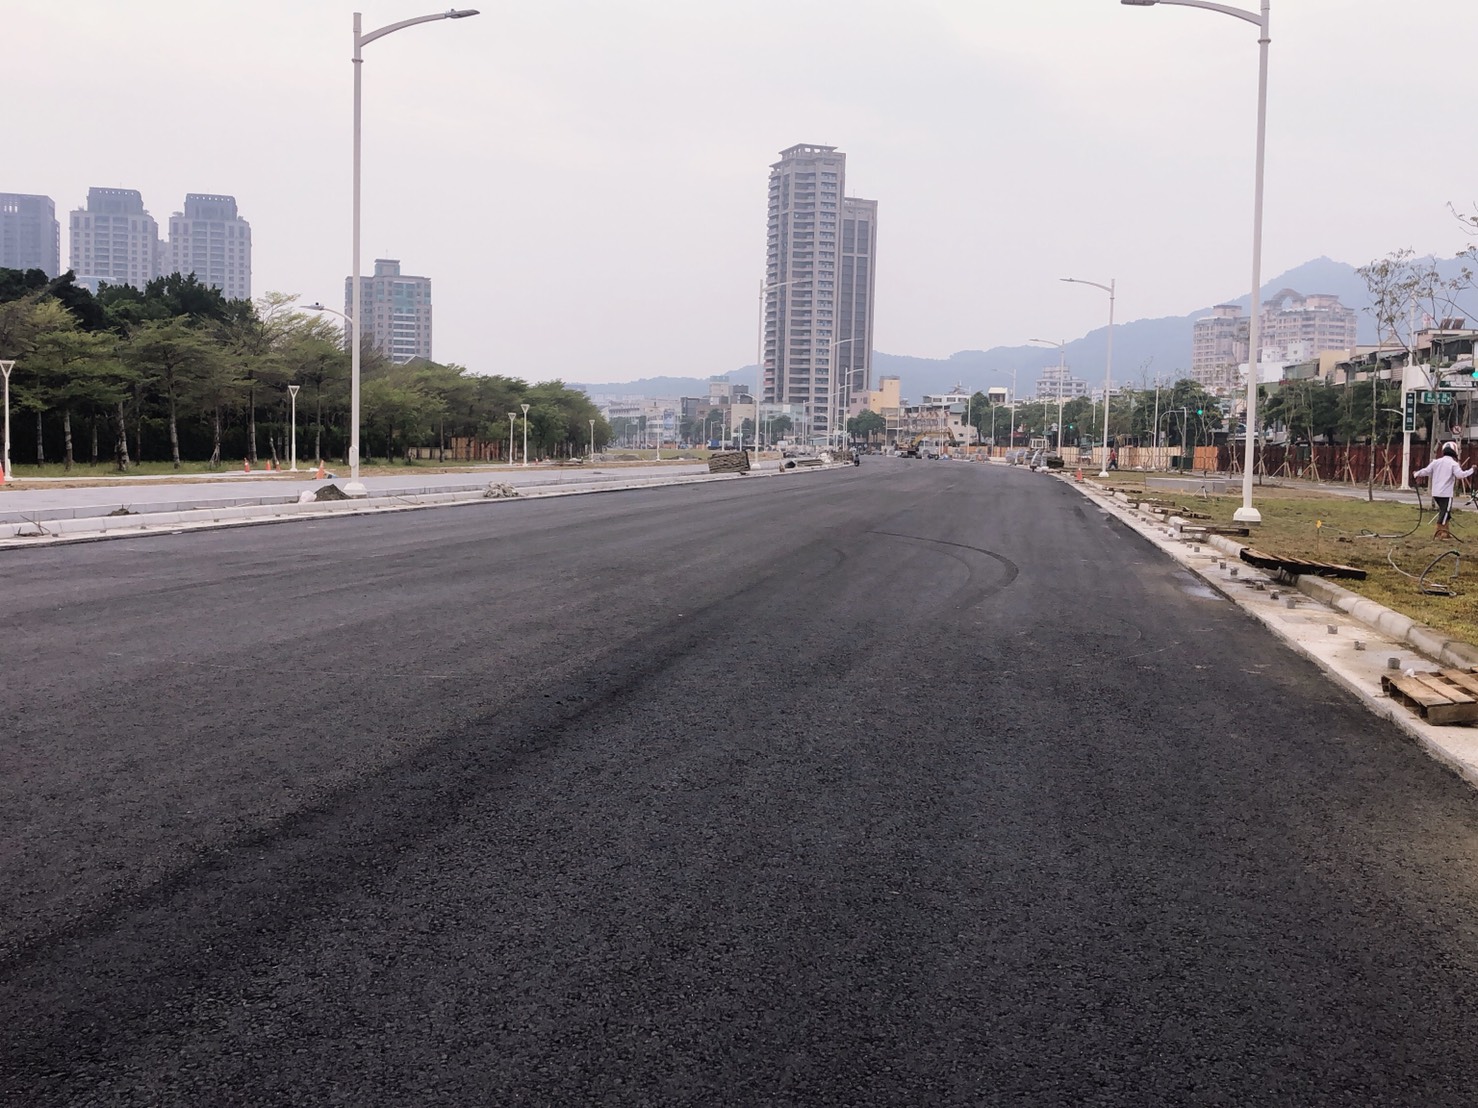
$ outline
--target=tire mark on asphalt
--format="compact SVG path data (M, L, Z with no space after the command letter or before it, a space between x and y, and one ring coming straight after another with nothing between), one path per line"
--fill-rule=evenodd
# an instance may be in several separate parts
M1015 582L1020 573L1020 568L1014 561L995 551L946 540L879 530L871 530L867 533L945 548L942 552L963 564L969 575L965 584L951 595L950 600L956 602L959 610L967 610L1003 591ZM967 559L952 551L961 550L989 558L1005 571L1004 577L989 584L978 584L976 580L978 569Z

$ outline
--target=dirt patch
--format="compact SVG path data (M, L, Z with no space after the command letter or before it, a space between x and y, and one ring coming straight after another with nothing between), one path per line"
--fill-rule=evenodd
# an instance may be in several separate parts
M343 501L351 498L335 484L329 484L318 489L314 494L314 500L319 502L330 501Z

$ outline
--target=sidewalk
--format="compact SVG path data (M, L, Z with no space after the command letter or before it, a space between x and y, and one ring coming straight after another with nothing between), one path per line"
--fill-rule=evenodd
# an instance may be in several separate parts
M322 501L311 498L326 486L342 486L348 478L315 480L308 474L252 480L243 475L209 482L179 481L145 486L112 484L98 487L7 489L0 497L0 549L146 534L380 512L634 489L701 482L744 479L738 474L711 474L705 462L624 467L520 467L472 472L364 477L368 494L362 498ZM779 461L760 462L749 476L777 476L782 472Z
M1312 660L1376 714L1393 722L1436 758L1471 783L1478 786L1478 727L1467 725L1432 726L1382 691L1381 677L1400 671L1434 672L1442 668L1468 668L1478 665L1478 647L1450 638L1322 578L1304 575L1290 586L1240 560L1241 542L1222 536L1183 538L1173 517L1168 523L1138 510L1124 494L1112 494L1087 481L1079 483L1066 473L1060 477L1185 567L1194 576L1259 621L1290 646Z

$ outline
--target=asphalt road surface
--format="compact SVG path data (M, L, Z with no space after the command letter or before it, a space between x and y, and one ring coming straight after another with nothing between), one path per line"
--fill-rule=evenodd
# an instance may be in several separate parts
M1478 1097L1478 797L1236 610L1057 480L1002 467L870 459L856 470L118 541L0 554L0 1102L29 1105L1472 1105Z

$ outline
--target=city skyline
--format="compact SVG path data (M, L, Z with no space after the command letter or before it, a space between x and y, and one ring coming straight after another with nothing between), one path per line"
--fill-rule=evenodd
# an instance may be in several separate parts
M438 280L437 352L476 371L572 382L710 375L753 364L764 165L790 141L833 143L853 160L852 192L879 200L887 223L873 348L933 358L1101 327L1101 306L1056 284L1063 275L1118 281L1120 319L1184 315L1225 300L1249 282L1256 29L1212 13L1093 0L1051 0L1006 8L932 0L909 6L761 1L741 11L656 0L627 6L568 1L410 28L364 50L364 256L405 257ZM182 184L211 184L235 195L253 220L254 292L297 293L304 302L335 302L350 265L350 11L269 0L202 5L163 0L140 10L89 0L66 6L21 0L7 8L7 36L18 43L8 79L49 107L8 121L5 190L50 196L67 211L91 183L177 198ZM1448 39L1478 29L1478 9L1455 0L1435 0L1413 12L1370 0L1274 0L1270 57L1265 274L1324 255L1358 265L1403 247L1448 258L1470 242L1446 205L1471 212L1478 160L1414 81L1343 81L1353 59L1427 56L1435 27ZM143 55L162 62L129 72L130 96L170 107L170 123L119 129L95 106L117 96L118 59ZM772 54L778 26L798 41L829 44L781 86L748 80ZM1384 156L1388 132L1406 149L1440 151L1417 172L1350 173L1348 165ZM381 0L363 5L366 29L418 15L430 8Z

